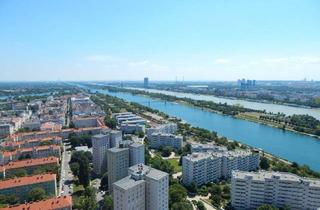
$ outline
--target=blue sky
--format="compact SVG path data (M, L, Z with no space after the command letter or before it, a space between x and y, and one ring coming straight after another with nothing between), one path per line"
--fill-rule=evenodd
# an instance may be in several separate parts
M311 79L320 80L320 1L314 0L247 0L185 0L181 1L163 0L159 1L153 0L134 1L126 0L111 1L53 0L0 0L0 80L141 80L146 75L152 80L174 80L175 78L189 80L235 80L239 78L292 80Z

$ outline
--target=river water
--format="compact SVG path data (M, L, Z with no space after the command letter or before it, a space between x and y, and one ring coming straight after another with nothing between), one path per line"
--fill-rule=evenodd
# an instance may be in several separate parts
M277 112L283 113L287 115L300 114L307 114L316 118L320 120L320 109L318 108L309 108L292 106L276 104L268 103L257 102L244 100L224 98L220 97L217 97L209 95L197 94L177 92L154 89L132 88L129 89L135 89L144 91L152 93L159 93L174 96L181 98L190 98L195 100L199 100L212 101L216 103L226 103L230 105L240 105L246 108L249 108L257 110L265 110L268 112L279 113Z
M287 160L296 162L300 164L308 164L313 170L320 171L320 140L315 138L293 132L287 131L248 121L234 118L230 116L221 115L205 110L180 103L166 102L159 99L153 99L147 96L138 95L134 95L130 93L122 92L110 92L106 90L96 89L90 89L94 92L98 91L98 92L114 96L131 102L135 102L161 111L171 116L175 116L184 120L191 124L192 126L199 127L218 132L218 134L254 147L263 149L265 151Z

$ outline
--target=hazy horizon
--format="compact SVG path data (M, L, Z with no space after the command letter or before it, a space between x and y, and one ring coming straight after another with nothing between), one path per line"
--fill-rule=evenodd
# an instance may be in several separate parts
M148 76L151 81L175 81L176 77L181 81L234 81L240 78L263 80L320 80L320 2L315 0L302 1L298 0L228 1L190 1L176 2L167 0L154 2L144 0L138 1L78 1L2 0L0 4L0 63L1 81L93 81L102 80L123 81L127 80L139 81Z

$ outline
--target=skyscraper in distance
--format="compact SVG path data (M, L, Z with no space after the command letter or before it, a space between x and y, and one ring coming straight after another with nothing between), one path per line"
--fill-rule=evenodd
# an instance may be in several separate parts
M149 84L149 79L150 78L146 77L144 79L144 88L148 88Z

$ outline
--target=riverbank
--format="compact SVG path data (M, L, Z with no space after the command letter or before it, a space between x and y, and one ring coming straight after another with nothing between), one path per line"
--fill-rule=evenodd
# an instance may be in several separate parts
M104 88L109 88L113 91L117 92L118 91L129 92L129 93L141 95L146 97L155 98L166 100L177 103L183 103L183 104L204 110L210 111L219 114L233 117L238 119L247 120L252 122L261 124L278 129L296 133L300 135L305 135L319 140L320 136L315 135L311 133L304 132L298 131L289 126L280 124L273 123L269 121L263 120L258 117L250 117L243 114L245 113L255 113L255 112L261 116L261 111L250 109L241 109L233 105L226 105L227 108L222 108L215 106L213 107L223 110L227 110L226 112L217 110L207 106L213 106L210 104L205 104L208 103L216 103L213 102L202 101L207 103L200 105L198 105L201 101L189 98L179 98L175 96L167 95L163 93L156 93L148 92L145 90L135 89L123 88L109 87L105 86Z
M299 104L293 103L289 103L278 101L274 101L263 99L256 99L241 97L237 97L225 96L217 95L209 93L203 92L198 93L196 92L185 90L182 91L173 89L168 89L170 90L154 87L151 89L162 91L169 91L173 92L182 93L195 94L195 95L199 94L203 95L210 96L222 99L237 100L252 102L254 102L266 104L283 105L293 107L311 109L320 109L320 107L315 107ZM131 89L144 90L144 88L128 87L129 88L125 87L123 88Z
M233 116L238 119L247 120L251 122L262 124L268 126L279 129L285 131L294 132L301 135L304 135L315 138L318 140L320 140L320 136L315 135L307 133L294 130L294 129L287 126L283 127L284 126L283 125L269 122L265 121L242 114L238 114L238 115ZM282 127L278 127L281 126L283 126Z

